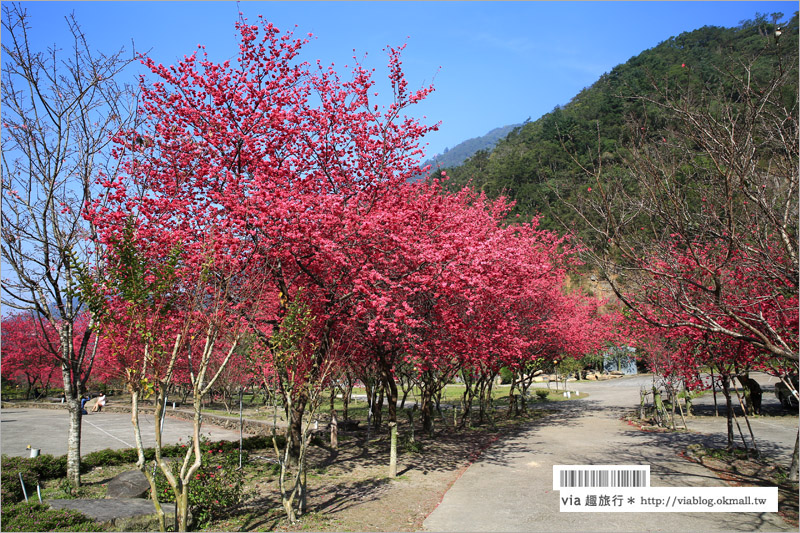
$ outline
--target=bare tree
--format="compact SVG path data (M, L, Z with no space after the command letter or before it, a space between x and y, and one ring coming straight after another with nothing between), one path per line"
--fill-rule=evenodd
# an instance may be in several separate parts
M790 368L798 362L797 313L798 273L798 97L797 44L782 47L778 37L767 36L759 57L731 64L727 70L718 70L713 83L686 68L680 76L652 81L652 93L635 98L640 105L630 120L635 142L626 147L624 167L605 168L600 153L593 167L584 169L592 178L591 187L573 207L601 244L586 249L592 263L607 279L617 296L642 319L663 328L688 328L747 343ZM796 40L796 22L794 31L785 37Z
M107 56L91 49L73 14L65 17L72 39L68 50L53 46L42 52L31 42L29 17L22 6L4 4L2 10L3 43L2 94L2 245L3 275L2 302L4 306L30 311L40 322L42 335L46 335L46 322L55 329L57 337L47 339L53 354L60 362L70 419L68 447L68 479L75 487L80 485L81 396L91 372L97 344L97 336L93 336L94 318L80 294L81 283L96 270L97 264L92 265L92 250L87 246L94 230L82 217L83 207L92 200L94 184L100 175L114 176L116 162L111 156L112 134L131 125L135 96L129 88L116 82L119 73L135 59L121 51Z

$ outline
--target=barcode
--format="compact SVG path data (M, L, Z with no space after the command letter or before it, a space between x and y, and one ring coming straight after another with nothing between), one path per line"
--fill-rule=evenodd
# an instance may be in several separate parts
M600 468L596 465L574 465L568 466L556 465L553 472L554 490L558 490L562 488L581 488L610 487L615 488L638 487L649 487L649 465L644 466L638 465L604 465Z

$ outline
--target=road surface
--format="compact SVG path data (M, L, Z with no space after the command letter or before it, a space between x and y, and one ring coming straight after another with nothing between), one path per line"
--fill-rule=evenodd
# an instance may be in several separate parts
M570 384L570 388L590 393L587 399L556 404L558 410L555 415L489 448L451 487L436 510L426 519L423 526L426 531L461 531L465 532L510 531L797 531L775 513L561 513L559 509L559 492L553 490L552 465L615 464L650 465L652 487L723 487L727 485L709 470L676 455L690 444L697 442L719 446L725 446L725 418L701 417L689 422L689 429L706 433L662 433L644 432L620 420L622 415L633 411L638 404L640 387L649 385L651 377L637 376L605 382ZM753 430L762 450L788 465L797 429L796 415L760 417ZM765 408L771 409L775 399L764 393ZM713 400L702 398L701 405Z

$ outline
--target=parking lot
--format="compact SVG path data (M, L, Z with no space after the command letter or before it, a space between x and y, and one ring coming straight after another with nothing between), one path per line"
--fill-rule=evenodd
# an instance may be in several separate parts
M67 442L69 426L69 419L66 409L47 409L5 408L0 411L0 444L3 454L14 456L28 456L30 452L26 446L40 449L42 454L62 455L67 453ZM81 447L81 455L108 448L117 449L135 447L134 437L130 414L122 413L100 412L83 416ZM162 443L171 444L181 441L186 442L192 433L192 422L166 416L164 422ZM153 414L140 414L140 423L144 447L152 447L155 443L155 429ZM201 433L212 440L238 440L239 433L209 425L203 425Z

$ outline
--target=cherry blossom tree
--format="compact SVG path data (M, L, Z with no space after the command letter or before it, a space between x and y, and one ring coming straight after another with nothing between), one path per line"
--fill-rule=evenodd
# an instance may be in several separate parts
M60 380L59 364L56 347L49 343L57 341L57 336L47 322L43 323L36 320L34 316L27 313L19 313L2 320L3 344L2 363L1 367L3 377L13 381L23 380L26 387L26 399L30 398L32 389L42 386L46 390ZM41 327L47 328L45 332L41 332Z
M116 154L123 163L123 173L102 180L107 193L95 203L88 216L99 227L100 243L106 247L120 283L110 287L109 300L125 315L134 301L133 310L147 335L159 341L160 353L151 355L150 373L158 358L166 373L159 376L158 394L181 361L188 361L192 384L203 394L208 388L188 353L211 355L217 338L233 352L244 320L257 335L268 339L280 332L281 316L298 289L302 289L318 322L316 352L321 358L331 349L336 318L350 299L345 289L349 270L337 260L332 237L340 234L342 213L350 209L364 209L393 186L418 173L419 137L428 129L401 115L401 110L424 97L431 89L409 92L400 67L400 50L389 49L390 73L394 102L382 109L370 103L373 82L370 73L356 62L350 81L342 81L334 70L295 61L304 40L282 33L264 20L253 26L242 18L236 25L242 37L238 62L217 64L195 54L170 68L144 60L159 81L142 87L143 128L119 133ZM163 294L148 293L139 299L125 299L125 285L138 278L145 287L159 280L158 271L176 257L172 280ZM155 305L176 326L154 328L144 323ZM290 434L298 437L307 399L300 394L291 407L296 424ZM125 262L122 244L128 227L136 261ZM196 347L191 339L201 332L207 345ZM134 278L125 278L132 264L142 264ZM253 288L263 281L269 290Z

